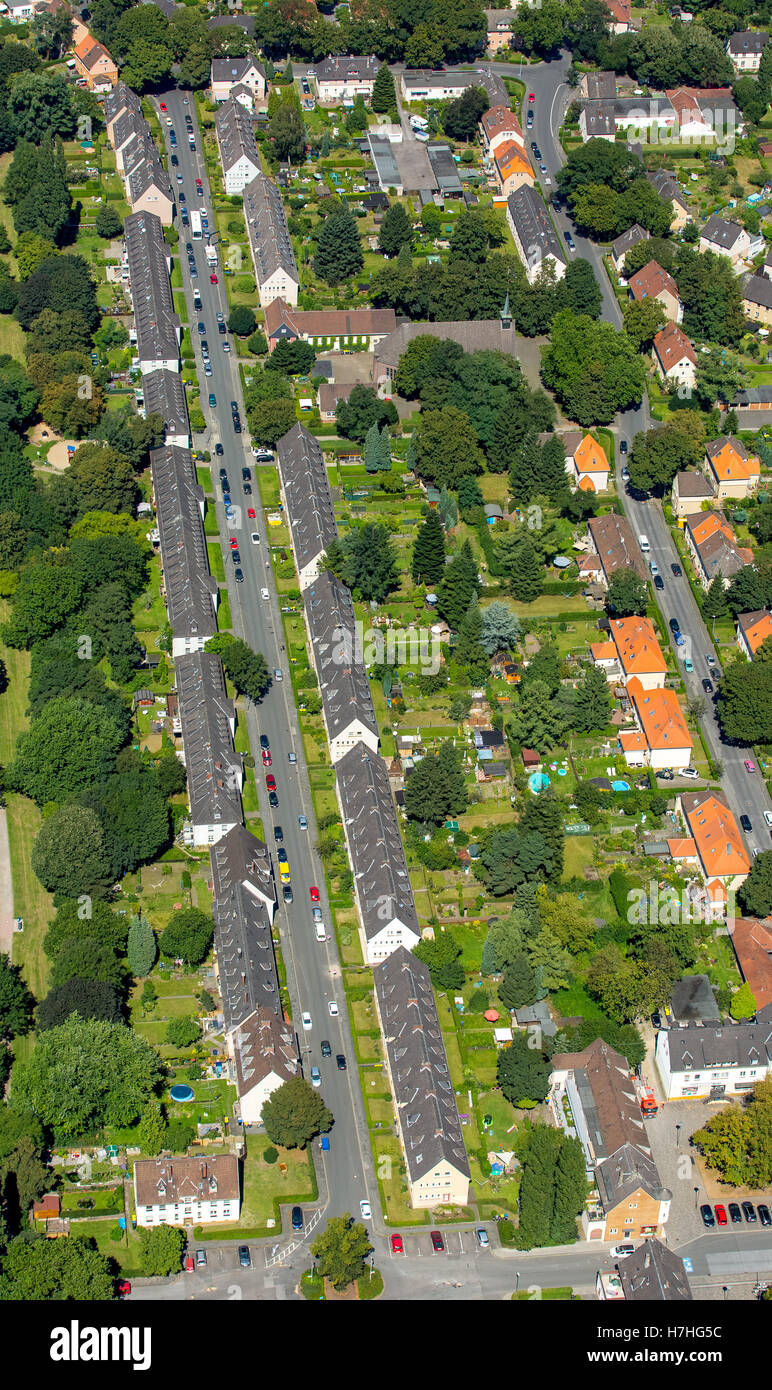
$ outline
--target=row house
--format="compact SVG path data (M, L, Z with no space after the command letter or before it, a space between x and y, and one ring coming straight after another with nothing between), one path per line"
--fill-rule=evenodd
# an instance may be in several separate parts
M766 274L751 274L744 277L742 286L743 310L747 318L754 322L760 323L766 326L772 325L772 283Z
M337 528L326 469L321 448L316 438L298 423L278 441L276 454L281 493L301 592L305 591L320 575L319 565L328 547L337 536Z
M598 557L600 568L597 575L598 580L606 587L613 573L619 569L632 569L643 581L647 579L646 569L630 523L625 516L613 512L588 519L588 534L593 554Z
M330 573L323 570L304 593L304 606L312 662L317 675L331 762L335 765L355 744L362 743L374 753L378 752L379 732L368 678L362 655L361 642L350 591L347 586Z
M501 105L509 106L510 98L503 79L486 69L471 70L458 67L447 67L440 71L424 69L405 69L400 76L401 93L405 101L443 101L458 99L471 87L479 87L487 92L490 107Z
M627 692L631 702L637 723L636 730L620 730L618 742L629 767L650 767L656 770L678 771L690 765L693 749L693 742L675 691L651 686L645 687L638 676L627 679Z
M204 527L205 501L204 489L198 484L191 451L170 446L151 451L150 457L153 492L162 568L162 591L172 632L172 658L200 651L217 630L216 614L220 590L210 572Z
M614 269L621 276L624 272L626 254L642 241L650 239L650 233L635 222L632 227L615 239L611 244L611 258Z
M704 474L697 470L683 470L676 474L673 481L671 497L674 514L679 519L701 512L705 503L711 503L713 499L713 491Z
M735 918L729 935L741 975L751 990L756 1004L755 1020L759 1023L769 1023L772 1019L772 916L762 921L756 918Z
M535 181L534 173L530 161L519 143L511 140L500 144L493 156L493 172L499 192L502 196L507 197L525 185L533 188Z
M175 668L187 781L189 816L183 831L185 843L195 848L208 848L243 821L241 794L243 780L243 764L234 747L236 720L235 706L228 696L220 656L200 650L175 659Z
M737 644L740 650L749 660L753 659L762 644L772 636L772 617L767 610L758 610L753 612L737 615L736 638Z
M180 364L181 321L175 311L170 280L171 252L164 238L161 221L155 214L142 212L132 214L124 220L125 257L134 322L129 336L135 347L136 360L142 375L164 369L178 373Z

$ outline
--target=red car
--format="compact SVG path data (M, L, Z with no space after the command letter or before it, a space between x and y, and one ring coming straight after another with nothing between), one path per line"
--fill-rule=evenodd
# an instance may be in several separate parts
M236 537L231 537L229 543L232 550L238 549L238 541Z
M262 751L262 760L264 767L270 767L272 764L272 760L270 752L268 749Z
M727 1214L723 1205L716 1205L714 1209L717 1223L720 1226L727 1226Z
M202 181L200 178L196 178L195 181L196 186L201 187L202 185Z
M192 1255L189 1254L184 1257L184 1272L194 1272L194 1260Z
M431 1231L430 1236L434 1253L440 1253L444 1251L444 1242L442 1234L438 1231Z
M216 273L212 273L210 276L210 284L218 284L218 277Z
M254 508L248 506L247 511L247 515L249 519L256 519L256 513Z
M117 1290L119 1298L123 1298L129 1296L131 1293L131 1283L126 1280L122 1280L118 1283Z
M318 903L320 900L320 893L318 887L312 886L310 889L310 896L312 901Z
M530 104L534 103L535 99L535 93L531 92L530 94L529 92L528 100L529 104Z
M265 778L266 787L270 791L276 791L276 781L275 776L271 774L267 774Z
M404 1253L403 1238L398 1234L393 1234L390 1239L392 1253Z

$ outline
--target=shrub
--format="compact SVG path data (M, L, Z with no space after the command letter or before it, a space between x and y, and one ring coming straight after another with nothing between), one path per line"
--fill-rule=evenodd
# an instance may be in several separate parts
M269 1145L263 1152L263 1158L266 1163L273 1166L278 1160L278 1152L275 1147Z

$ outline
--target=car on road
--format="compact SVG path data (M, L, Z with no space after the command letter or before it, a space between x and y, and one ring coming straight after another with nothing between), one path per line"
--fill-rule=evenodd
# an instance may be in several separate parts
M293 1206L291 1214L291 1225L293 1231L302 1231L304 1227L304 1221L302 1208L299 1206Z
M279 804L278 796L276 792L269 792L269 805L273 808L277 808ZM289 901L293 900L290 897ZM286 893L285 896L286 899Z
M741 1203L743 1213L746 1223L751 1224L755 1223L757 1218L755 1209L753 1205L754 1204L747 1200Z
M747 773L755 773L756 770L755 765L752 760L746 759L743 764Z
M338 1071L346 1071L347 1069L346 1059L344 1054L336 1054L336 1063Z
M362 1199L359 1204L361 1216L365 1219L370 1219L372 1215L372 1211L370 1203L366 1199Z
M713 684L709 678L702 678L702 684L703 690L708 694L714 694L714 689Z
M246 496L251 496L252 492L251 484L247 482L248 483L243 483L243 491Z
M312 902L318 903L320 900L320 894L318 886L311 886L309 891Z
M249 1248L248 1246L243 1245L238 1248L238 1258L240 1267L247 1268L251 1267L251 1258Z
M620 452L623 454L627 454L628 450L628 444L627 440L620 440Z
M319 1088L321 1085L321 1074L318 1066L312 1065L310 1074L312 1086Z
M260 541L260 535L256 532L251 532L250 539L252 544L258 544Z
M276 791L276 782L274 774L267 774L265 780L266 786L269 791Z
M483 1228L477 1228L476 1233L475 1231L477 1242L479 1247L485 1249L490 1247L490 1240L487 1231Z
M195 1253L195 1263L197 1268L207 1267L207 1257L205 1249L198 1249Z
M283 680L283 674L281 668L274 668L273 675L275 681L280 682Z
M675 563L671 563L671 571L675 577L682 577L682 569L680 565L674 562Z
M713 1228L715 1225L715 1217L711 1206L707 1204L702 1204L700 1207L700 1213L703 1223L706 1228Z
M251 481L251 470L247 467L242 467L242 480L246 482Z
M331 1017L339 1017L339 1009L336 1001L331 999L328 1003L328 1010Z
M195 183L197 187L201 187L202 186L202 182L201 178L197 177L195 179Z
M268 737L264 734L259 735L259 741L261 749L266 749L270 747L270 743Z
M764 813L764 819L768 827L772 827L772 812L766 811Z
M534 92L530 92L528 98L529 105L535 102L535 94Z
M396 1233L391 1235L390 1242L391 1250L393 1254L404 1253L404 1245L402 1236Z
M287 757L290 764L297 764L297 758L296 754L292 751L288 751Z
M270 767L272 764L272 759L270 751L267 748L262 751L262 759L264 767Z
M232 550L232 557L233 561L236 565L240 564L240 553L238 549Z
M131 1294L131 1286L130 1282L126 1280L121 1280L118 1285L117 1290L119 1299L127 1297Z
M322 917L322 909L318 906L314 906L312 909L312 917L316 920L321 921Z
M683 660L684 662L684 668L685 672L690 673L694 671L693 663L689 657L684 656Z
M298 821L299 827L303 830L307 830L308 824L306 816L302 814L298 816Z
M243 570L239 567L237 567L234 572L234 576L237 583L243 583L244 579Z
M661 591L664 590L664 580L660 574L655 575L653 580L654 586L657 591Z
M540 156L537 145L535 141L531 141L530 147L532 151L536 156L540 158Z
M716 665L714 656L710 653L705 653L705 660L709 667L713 667Z
M548 172L547 166L542 162L539 167L540 172L543 174L547 174Z
M752 824L749 816L744 812L740 817L740 822L741 826L746 833L752 832Z
M281 825L278 824L274 826L274 836L276 844L283 844L283 829Z
M630 474L628 468L624 467L621 472L621 476L623 481L625 482L629 481Z
M529 110L527 117L527 129L530 130L533 128L533 112Z
M625 1258L635 1253L635 1246L631 1243L625 1242L612 1247L610 1252L611 1258Z
M732 1224L737 1224L742 1222L742 1215L740 1207L738 1203L730 1202L728 1205L728 1211L730 1220Z
M234 432L238 434L242 433L242 426L239 417L233 417L233 424Z
M288 861L287 851L282 848L277 851L277 857L280 864L284 863L285 865Z
M443 1235L437 1230L430 1232L430 1237L434 1253L443 1253L445 1249Z
M669 626L674 636L680 632L680 624L677 618L674 617L669 620Z
M301 1017L302 1025L305 1030L310 1030L312 1027L312 1018L310 1013L306 1011L302 1013Z
M217 274L213 272L210 276L210 284L218 284L218 278Z
M762 1226L769 1227L772 1223L772 1216L770 1213L769 1207L765 1204L759 1203L757 1207L758 1217Z
M327 1039L321 1041L320 1047L322 1057L330 1057L332 1054L331 1044Z
M238 549L238 541L235 537L231 537L229 543L231 549Z
M193 1272L195 1267L194 1263L194 1259L192 1255L188 1254L184 1257L183 1267L185 1272Z
M166 112L168 108L167 109L167 104L162 101L158 104L160 105L160 110L164 112Z
M224 449L222 444L218 442L215 445L215 452L216 456L221 457L224 455Z
M269 592L267 588L261 588L261 598L264 602L269 600Z
M210 392L208 397L209 405L210 407L215 408L217 403L215 394Z
M719 1226L725 1226L728 1224L728 1220L726 1210L724 1206L719 1204L714 1207L714 1209L716 1220Z

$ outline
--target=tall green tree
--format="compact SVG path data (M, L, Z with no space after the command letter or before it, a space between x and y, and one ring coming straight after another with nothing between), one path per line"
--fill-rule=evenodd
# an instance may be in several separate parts
M335 285L362 270L363 262L363 252L356 220L350 212L343 211L326 218L321 228L314 260L314 270L327 284Z
M367 1257L373 1249L364 1226L355 1222L348 1213L342 1216L330 1218L323 1233L318 1236L310 1248L320 1276L329 1280L337 1290L342 1291L361 1278L365 1273Z
M531 1047L527 1036L519 1031L514 1034L512 1043L499 1051L497 1058L497 1082L503 1094L514 1105L533 1104L544 1100L548 1092L551 1067L544 1054L539 1050Z
M470 545L467 540L445 568L438 593L438 610L452 628L458 629L473 600L478 596L480 587L477 565Z
M404 246L412 246L413 232L412 225L403 204L396 202L390 206L384 217L380 227L378 240L379 248L387 257L395 257Z
M91 1301L108 1301L115 1299L115 1282L109 1257L100 1253L93 1238L86 1236L67 1236L52 1240L41 1237L30 1240L27 1233L12 1241L4 1258L0 1278L0 1297L5 1300L31 1302L66 1301L76 1303Z
M372 110L380 114L388 113L397 109L397 103L394 79L389 66L385 63L381 63L375 77L371 99Z
M262 1107L262 1123L271 1142L284 1148L305 1148L312 1138L319 1134L327 1133L332 1126L333 1117L320 1096L303 1078L298 1076L289 1080L272 1092Z
M133 916L129 930L127 955L128 967L132 975L138 978L146 977L152 968L157 956L157 945L154 932L149 920L140 913Z
M413 548L411 570L414 581L430 586L437 584L444 574L446 554L444 531L436 510L430 510L417 533Z

